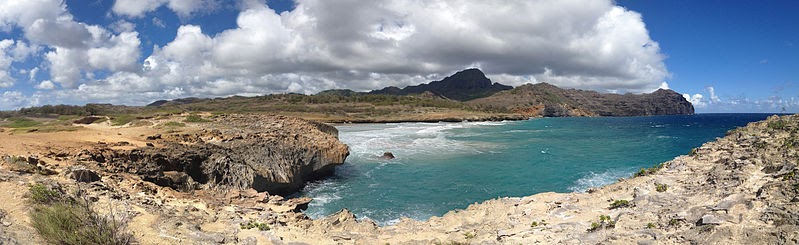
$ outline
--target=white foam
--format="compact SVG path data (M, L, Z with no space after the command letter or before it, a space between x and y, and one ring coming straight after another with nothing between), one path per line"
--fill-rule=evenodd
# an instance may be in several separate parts
M570 190L574 192L584 192L590 188L598 187L610 184L616 182L620 178L628 177L632 171L632 169L611 169L598 174L593 172L591 172L585 176L575 181L574 185L568 188Z

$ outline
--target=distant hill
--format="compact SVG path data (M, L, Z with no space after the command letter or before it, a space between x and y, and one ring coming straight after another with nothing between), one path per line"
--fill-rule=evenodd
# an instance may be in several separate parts
M660 115L685 115L694 114L693 105L680 94L671 90L660 89L652 93L646 94L606 94L590 91L571 89L563 89L547 83L527 84L510 90L497 93L491 96L466 102L477 108L481 108L485 110L492 110L509 111L530 116L558 117L567 116L637 116Z
M420 94L426 92L430 92L437 95L454 100L465 101L489 96L498 92L511 89L514 87L503 85L498 83L494 83L486 77L484 73L478 69L473 68L457 72L451 76L447 77L440 81L434 81L427 84L422 84L413 86L409 86L402 89L392 86L369 92L369 94L378 94L401 95Z

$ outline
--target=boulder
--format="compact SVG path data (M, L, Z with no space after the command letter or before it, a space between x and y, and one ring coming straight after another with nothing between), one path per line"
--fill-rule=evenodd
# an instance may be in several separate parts
M711 214L706 214L701 217L701 218L697 223L697 225L719 225L724 222L723 219L722 219Z
M101 179L99 175L93 171L88 169L82 168L79 168L71 170L70 177L75 180L79 182L81 182L88 183L98 181Z
M396 157L392 154L394 153L388 152L384 152L382 156L378 158L381 158L379 159L389 160L393 159Z

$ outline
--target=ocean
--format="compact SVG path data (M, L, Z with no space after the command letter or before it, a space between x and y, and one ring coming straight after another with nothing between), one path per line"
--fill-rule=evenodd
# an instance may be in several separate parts
M578 192L615 182L619 178L629 177L640 168L651 167L687 153L693 148L719 137L723 137L728 130L764 119L771 114L698 114L687 116L614 117L586 118L539 118L523 121L442 123L403 123L339 125L340 140L350 146L351 153L344 164L336 168L334 177L310 183L298 195L314 198L305 213L313 218L320 218L346 208L353 212L358 218L369 218L381 225L395 224L402 216L424 221L432 216L439 216L451 210L464 208L473 203L499 197L526 196L543 192ZM390 160L378 159L385 152L392 152L397 158Z

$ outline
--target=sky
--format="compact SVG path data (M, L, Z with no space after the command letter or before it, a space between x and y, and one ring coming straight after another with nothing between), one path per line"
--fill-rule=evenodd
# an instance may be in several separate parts
M452 1L385 0L377 1L271 0L1 0L0 5L0 111L47 104L107 103L142 106L156 100L194 97L250 96L286 92L310 94L329 89L373 90L388 86L405 86L439 80L461 69L479 67L495 82L516 86L527 83L547 82L557 86L617 93L647 93L662 88L674 89L693 103L698 113L727 112L799 112L799 34L797 30L799 1L750 1L562 0Z

